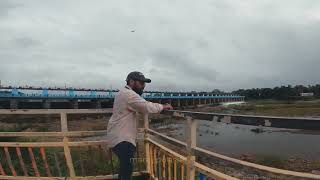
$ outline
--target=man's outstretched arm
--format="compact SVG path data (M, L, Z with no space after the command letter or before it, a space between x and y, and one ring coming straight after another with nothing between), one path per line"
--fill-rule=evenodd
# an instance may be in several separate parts
M173 109L171 105L169 104L162 105L162 104L157 103L153 103L145 100L145 99L138 95L135 94L130 96L128 101L129 109L137 112L144 113L159 113L164 110L169 110Z

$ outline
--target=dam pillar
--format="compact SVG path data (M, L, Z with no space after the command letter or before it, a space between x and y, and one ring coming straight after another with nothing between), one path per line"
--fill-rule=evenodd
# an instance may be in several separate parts
M78 100L72 100L71 103L71 108L74 109L79 109L79 105Z
M102 108L102 104L100 100L97 100L95 104L95 108L97 109L101 109Z
M194 94L192 94L192 105L195 106L195 103Z
M182 106L181 105L181 101L180 96L181 94L179 92L178 96L178 100L177 98L178 103L178 107Z
M173 104L173 99L172 98L173 94L168 95L170 96L168 100L168 103L172 105L173 106L172 102Z
M18 109L18 100L16 99L11 99L10 102L10 109Z
M184 102L185 100L185 102L184 106L188 106L189 102L189 100L187 96L188 96L187 92L185 95L186 96Z
M43 108L46 109L50 109L51 107L51 102L48 100L44 100L43 103Z
M207 104L207 95L203 95L204 97L204 104Z

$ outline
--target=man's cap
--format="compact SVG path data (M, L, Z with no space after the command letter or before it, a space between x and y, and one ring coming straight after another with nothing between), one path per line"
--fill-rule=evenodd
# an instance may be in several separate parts
M147 83L151 83L151 79L145 78L145 75L144 77L143 73L136 71L129 73L127 77L126 81L132 80L139 81Z

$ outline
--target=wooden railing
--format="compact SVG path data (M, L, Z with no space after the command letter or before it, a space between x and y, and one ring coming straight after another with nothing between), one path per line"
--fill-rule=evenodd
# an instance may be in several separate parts
M103 153L102 155L109 159L98 159L103 164L105 160L112 166L116 163L112 151L107 147L109 142L102 140L97 141L93 140L89 141L85 140L70 141L70 138L81 138L91 136L106 135L106 130L94 131L68 131L67 114L111 114L111 110L53 110L0 110L0 114L13 115L21 115L56 114L60 115L61 132L0 132L0 138L19 137L29 138L36 137L41 137L56 138L54 142L0 142L0 179L64 179L68 178L73 179L113 179L117 177L116 171L115 167L111 167L112 171L110 174L95 174L91 172L86 172L84 167L86 160L80 155L83 153L83 149L92 149L91 152L86 158L98 153ZM144 170L142 170L133 174L136 176L143 174ZM79 174L76 173L75 166L79 166ZM57 141L58 137L62 140ZM77 160L73 157L78 156Z
M133 174L137 176L146 173L153 179L184 180L198 179L196 178L204 179L208 177L216 179L237 179L237 178L218 171L198 161L197 153L200 152L216 158L249 168L278 175L283 175L297 178L314 179L320 179L320 175L292 171L269 167L248 162L229 157L198 147L196 141L197 119L231 123L246 124L273 127L282 127L293 128L301 121L306 123L302 126L306 129L320 130L319 126L320 122L318 119L311 119L291 118L289 123L280 123L286 120L270 117L248 116L247 120L242 119L237 121L235 116L224 114L205 113L182 111L169 111L164 114L166 114L184 119L186 123L186 136L187 141L183 142L158 132L150 128L148 115L143 115L144 125L144 157L140 156L143 160L145 165ZM70 138L100 135L105 135L107 131L68 131L67 114L111 114L111 110L18 110L14 111L10 110L0 110L0 114L60 114L61 132L1 132L0 137L60 137L62 140L55 142L0 142L0 150L3 155L0 160L0 179L65 179L66 177L72 179L112 179L117 177L114 171L110 174L96 174L84 173L85 169L84 164L79 164L75 159L75 155L71 148L87 148L100 147L93 150L93 154L97 154L97 149L101 149L109 157L106 161L114 161L111 151L107 147L108 142L104 141L71 141ZM164 141L180 146L178 151L173 148L165 145ZM2 166L4 160L6 163L6 168ZM75 166L80 167L79 171L75 170ZM111 168L116 169L111 162Z
M187 142L183 142L158 132L149 128L148 123L145 123L146 142L152 148L149 148L149 154L146 158L150 158L149 166L151 167L149 171L153 179L160 179L166 177L166 179L185 179L190 180L199 177L203 178L204 176L220 180L221 179L238 179L217 171L196 161L195 152L200 152L219 159L240 165L241 166L261 171L272 174L275 176L288 176L289 178L304 179L320 179L320 175L308 173L291 171L287 170L270 167L252 163L233 158L201 148L196 146L196 135L197 119L221 122L260 126L290 128L297 128L298 123L306 123L300 125L301 129L316 130L320 130L320 119L300 118L269 117L265 116L256 116L234 115L226 114L208 113L184 111L168 111L166 114L186 119L186 135ZM187 154L184 156L168 148L156 141L156 139L147 137L151 135L171 143L179 145L185 148ZM180 162L180 173L176 174L177 162ZM173 161L174 172L172 176L171 169L171 167ZM156 161L162 157L163 161ZM243 119L236 120L237 116ZM148 121L147 116L144 121ZM245 116L248 119L244 120Z

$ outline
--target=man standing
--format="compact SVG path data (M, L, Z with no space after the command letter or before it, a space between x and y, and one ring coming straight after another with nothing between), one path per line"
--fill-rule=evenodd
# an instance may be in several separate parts
M136 113L159 113L164 110L170 110L174 108L169 104L164 105L156 103L149 102L144 99L141 96L145 87L145 83L149 83L152 81L146 77L140 72L135 71L130 73L129 73L126 80L127 84L123 89L119 91L115 97L113 107L113 113L109 121L107 129L107 135L109 142L110 147L112 147L113 152L117 155L120 161L120 167L119 180L131 180L132 172L133 169L131 160L134 156L136 149L136 142L137 126Z

